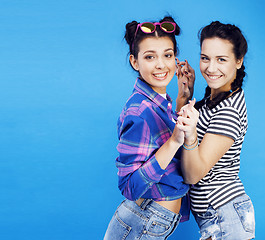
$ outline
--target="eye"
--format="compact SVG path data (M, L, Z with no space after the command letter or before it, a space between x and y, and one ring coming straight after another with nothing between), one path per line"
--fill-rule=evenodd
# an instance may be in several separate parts
M172 58L173 56L173 54L169 53L164 55L166 56L164 57L168 58Z
M227 60L223 58L218 58L218 61L221 62L225 62Z
M150 60L154 59L154 56L150 55L146 55L145 58L145 59Z
M201 60L204 61L204 62L209 60L209 58L205 56L201 56Z

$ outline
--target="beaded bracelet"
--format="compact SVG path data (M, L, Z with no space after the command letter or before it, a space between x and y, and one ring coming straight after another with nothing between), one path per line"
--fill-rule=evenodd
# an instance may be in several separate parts
M198 138L197 138L193 144L189 145L188 145L184 143L183 144L183 148L187 150L195 150L193 149L197 148L199 143ZM195 145L194 147L190 148L188 148L192 146Z

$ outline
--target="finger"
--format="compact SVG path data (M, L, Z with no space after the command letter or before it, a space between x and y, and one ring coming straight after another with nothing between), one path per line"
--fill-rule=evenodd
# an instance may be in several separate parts
M178 111L178 115L183 115L184 110L188 108L188 104L187 104L183 106L182 106L179 112Z
M182 125L183 125L183 121L182 123L181 119L178 119L177 122L177 124Z
M176 125L178 129L184 132L186 136L187 133L189 133L189 136L194 130L190 128L190 127L186 125L182 125L178 124L179 125Z
M181 111L177 114L181 117L184 117L192 119L193 119L196 123L199 115L199 114L197 110L193 107L192 106L187 104L187 107L183 109L181 109Z
M188 84L186 81L183 81L182 86L182 92L183 92L187 95L188 93L188 96L190 92Z
M185 61L189 74L191 74L191 76L193 76L195 72L194 70L190 65L186 59Z
M181 67L181 70L182 74L187 76L189 73L188 69L187 69L186 65L185 65Z
M196 129L197 122L192 119L188 118L178 117L181 118L179 121L182 126L185 126L185 131L189 131L190 132L194 131L194 129ZM184 128L183 129L184 131Z
M176 62L177 62L176 65L176 75L179 79L180 78L182 74L181 71L181 65L180 67L178 58L175 58Z
M193 100L189 100L189 101L188 105L192 107L194 107L195 103L196 103L196 99L194 97Z
M175 58L175 59L177 63L177 65L180 65L180 62L178 58Z
M188 110L186 111L187 115L187 118L192 120L194 123L194 124L197 124L199 117L199 112L194 108L190 109L192 110ZM184 122L184 121L185 120L181 121ZM187 124L186 121L185 123ZM193 123L189 123L192 124L193 124Z
M177 128L182 131L185 132L186 129L185 126L181 125L182 124L177 124Z

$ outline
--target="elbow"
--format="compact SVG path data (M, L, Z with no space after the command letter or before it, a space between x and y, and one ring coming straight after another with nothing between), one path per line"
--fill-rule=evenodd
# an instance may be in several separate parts
M200 181L194 180L185 180L185 183L190 185L194 185L198 183Z

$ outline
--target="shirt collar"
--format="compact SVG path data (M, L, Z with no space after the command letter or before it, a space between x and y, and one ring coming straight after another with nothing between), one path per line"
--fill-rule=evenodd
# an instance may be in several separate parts
M147 97L152 101L166 112L167 112L168 104L169 102L172 103L172 100L168 94L167 95L167 99L166 99L161 96L156 92L144 81L138 78L137 79L135 83L134 89Z

